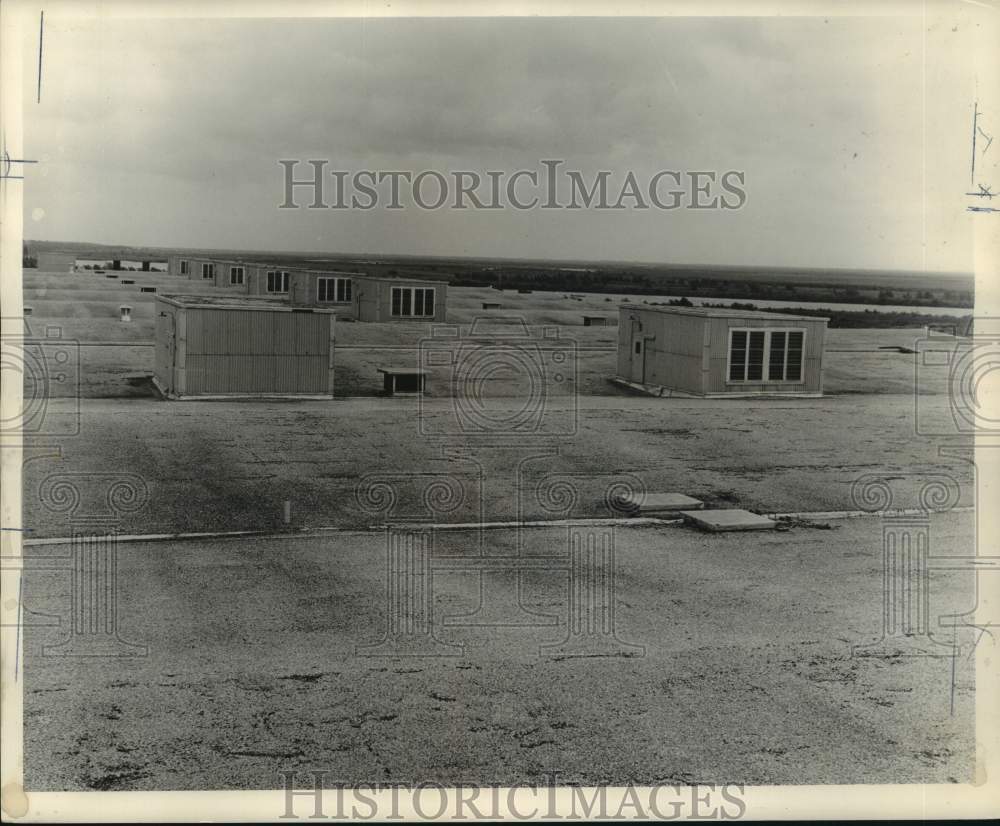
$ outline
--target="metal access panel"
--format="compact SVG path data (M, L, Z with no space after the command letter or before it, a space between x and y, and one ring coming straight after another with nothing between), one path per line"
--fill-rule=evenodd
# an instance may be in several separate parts
M157 297L156 379L165 395L172 398L262 396L330 397L333 393L334 315L326 311L294 310L286 306L258 300L271 306L203 304L195 301L188 305L178 303L175 297Z

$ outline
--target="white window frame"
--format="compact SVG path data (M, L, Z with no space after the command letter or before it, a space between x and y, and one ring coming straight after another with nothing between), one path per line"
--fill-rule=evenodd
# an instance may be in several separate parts
M180 263L180 275L189 275L189 261L185 260L180 260L179 265Z
M332 276L323 276L317 278L317 303L351 303L353 296L353 286L352 279L348 277ZM324 287L327 296L332 294L334 298L322 298L320 294L324 291L321 287L321 283L328 285L328 282L334 282L331 290L329 286ZM343 293L347 297L341 298L336 297Z
M287 294L289 290L289 271L277 270L273 270L266 273L265 286L266 293L279 294ZM281 289L272 289L272 276L276 280L280 280L280 285Z
M738 385L781 384L786 385L797 385L805 383L806 369L806 355L807 329L802 327L731 327L727 339L725 384ZM748 337L748 353L749 351L749 334L764 332L762 371L761 379L731 379L733 333L744 332ZM771 333L786 333L786 342L784 350L783 375L787 375L788 345L788 334L793 332L802 333L802 354L799 379L770 379ZM749 358L743 368L745 377L749 368Z
M245 268L242 266L236 265L238 266L230 266L229 274L230 276L230 285L243 285L245 282Z
M390 315L394 318L434 318L437 308L436 288L428 287L392 286L390 294ZM426 311L426 294L432 294L432 310L429 314L425 311L420 314L413 313L417 291L423 292L422 306ZM410 313L402 313L402 294L405 290L410 292ZM400 313L392 311L396 303L395 297L396 291L400 291Z
M215 267L214 263L202 263L201 268L202 279L215 279Z

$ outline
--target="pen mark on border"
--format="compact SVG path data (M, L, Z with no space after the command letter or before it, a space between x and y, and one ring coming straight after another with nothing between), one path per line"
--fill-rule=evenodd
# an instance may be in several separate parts
M997 193L992 192L992 186L976 182L977 139L980 135L986 142L980 149L978 154L985 155L991 146L994 136L984 130L979 124L979 118L982 113L978 110L978 99L974 103L972 138L972 146L970 168L970 191L965 192L965 196L992 199ZM1000 212L1000 210L991 207L967 206L966 211L970 212L993 213Z
M31 163L38 163L38 160L15 158L11 158L6 148L5 139L2 150L0 150L0 179L23 179L24 175L11 175L10 170L13 163L18 163L22 164Z
M39 43L38 72L37 95L36 103L40 103L42 80L43 41L44 29L44 9L40 13Z
M983 640L984 636L988 636L992 644L995 644L995 639L993 633L989 630L991 626L989 625L978 625L971 623L967 623L966 626L970 628L974 628L980 632L976 638L972 645L967 659L971 659L975 652L980 642Z
M988 140L987 141L986 145L983 147L982 152L984 154L989 148L993 140L993 136L986 133L982 130L982 128L977 126L978 133Z
M978 126L978 101L974 101L974 110L972 140L971 166L970 171L970 187L975 187L976 138Z

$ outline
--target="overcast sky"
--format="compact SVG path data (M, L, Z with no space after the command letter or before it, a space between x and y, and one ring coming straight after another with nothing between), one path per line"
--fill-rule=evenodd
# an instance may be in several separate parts
M972 270L970 217L965 211L975 79L967 57L974 32L912 18L883 19L451 20L117 21L100 25L47 20L42 101L35 105L36 52L25 55L25 143L28 156L40 159L25 185L25 238L168 246L929 270ZM558 158L586 174L608 168L619 181L630 169L648 177L658 170L744 170L748 203L738 211L562 211L282 210L282 158L323 158L342 170L540 170L540 160Z

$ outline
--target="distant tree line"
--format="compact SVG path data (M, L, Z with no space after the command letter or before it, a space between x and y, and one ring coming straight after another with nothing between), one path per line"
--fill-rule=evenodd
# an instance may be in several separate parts
M972 316L960 316L937 314L927 314L912 312L888 312L873 310L864 311L808 308L759 308L751 303L732 302L728 304L712 303L701 306L741 310L762 310L775 313L813 317L824 317L829 319L829 328L911 328L938 325L945 327L955 327L960 331L969 330ZM678 306L694 306L686 298L665 303Z
M823 283L800 283L716 278L667 276L642 272L609 271L603 268L595 271L532 270L528 269L468 272L455 276L451 283L456 286L543 290L559 292L619 293L645 295L677 294L701 298L739 298L746 299L890 305L974 307L974 297L972 291L943 289L936 290Z

